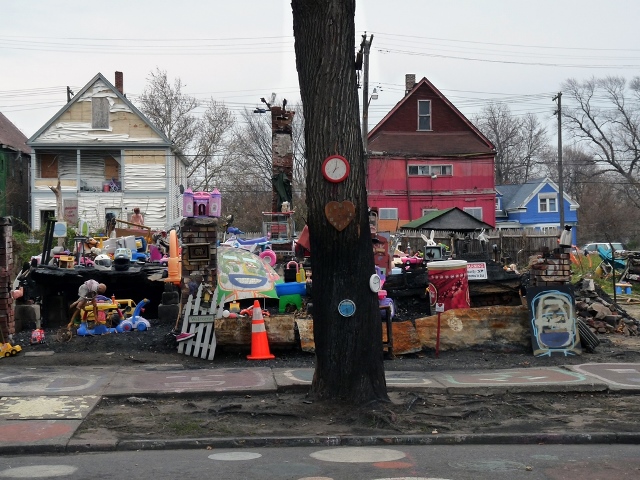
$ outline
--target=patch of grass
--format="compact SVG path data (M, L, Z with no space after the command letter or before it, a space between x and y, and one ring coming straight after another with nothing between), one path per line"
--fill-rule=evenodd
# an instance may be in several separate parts
M176 435L187 436L199 433L201 430L200 424L194 421L170 421L165 427L175 433Z

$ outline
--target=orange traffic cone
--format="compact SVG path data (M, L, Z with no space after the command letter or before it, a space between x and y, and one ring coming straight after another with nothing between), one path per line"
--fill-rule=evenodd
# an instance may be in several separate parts
M252 324L252 343L251 354L246 357L251 360L263 360L276 358L270 353L269 348L265 325L260 304L258 300L254 301Z

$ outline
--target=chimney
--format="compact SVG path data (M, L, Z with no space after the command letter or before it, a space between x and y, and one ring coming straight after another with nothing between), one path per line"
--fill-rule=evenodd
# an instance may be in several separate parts
M124 95L123 88L123 73L116 70L115 75L115 86L120 93Z
M415 74L406 74L405 77L405 96L408 95L415 85Z

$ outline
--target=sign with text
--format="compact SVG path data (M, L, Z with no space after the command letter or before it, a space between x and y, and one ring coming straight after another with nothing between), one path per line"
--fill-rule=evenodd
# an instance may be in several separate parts
M71 224L75 224L78 223L78 199L63 199L63 210L64 220Z
M484 280L488 279L486 262L467 262L467 268L468 280Z
M188 318L188 323L214 323L215 320L214 315L190 315Z

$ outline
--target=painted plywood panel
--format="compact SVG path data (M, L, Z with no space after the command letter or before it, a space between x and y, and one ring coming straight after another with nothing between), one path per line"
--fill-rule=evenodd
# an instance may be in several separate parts
M57 179L47 178L49 179L35 179L35 190L43 190L50 191L49 186L57 186ZM75 180L67 179L61 180L61 186L63 191L71 189L76 190L77 184Z
M124 154L125 158L125 164L130 165L166 165L166 154L165 150L125 150Z
M130 140L142 140L154 139L160 141L160 137L155 133L151 127L138 116L136 114L121 112L111 115L111 126L114 134L125 134L129 135Z
M568 356L582 354L581 346L575 311L575 299L571 285L556 285L558 286L527 287L527 299L529 307L533 352L535 356L546 356L557 355Z

